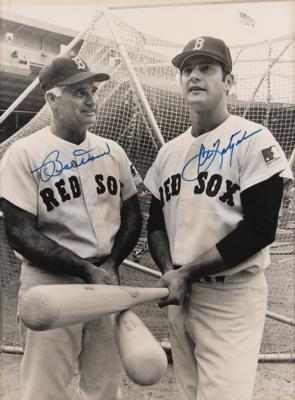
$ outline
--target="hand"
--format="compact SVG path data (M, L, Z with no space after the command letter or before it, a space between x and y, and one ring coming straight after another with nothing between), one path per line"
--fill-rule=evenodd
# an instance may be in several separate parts
M93 284L119 285L120 285L120 281L119 277L118 268L109 260L105 259L99 266L91 264L88 266L85 279L84 279L86 283Z
M109 275L110 283L106 283L106 284L115 285L120 285L120 280L118 268L110 259L106 259L99 267L99 269L102 269Z
M156 286L159 287L167 287L169 290L169 296L165 298L158 300L159 307L163 307L171 304L178 305L182 304L186 296L188 296L190 286L188 282L187 278L181 268L177 270L171 270L167 272L161 277Z

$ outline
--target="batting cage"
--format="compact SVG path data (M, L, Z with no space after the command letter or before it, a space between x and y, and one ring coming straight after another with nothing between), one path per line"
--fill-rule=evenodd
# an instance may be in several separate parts
M166 41L141 32L121 20L107 10L100 10L84 36L84 41L79 53L92 70L107 72L111 75L111 80L101 83L97 92L98 100L97 121L91 130L100 136L113 139L123 147L143 178L162 144L170 140L187 129L190 123L188 110L182 98L177 70L171 65L171 57L182 50L184 44ZM258 122L269 128L282 147L294 170L295 124L295 34L268 41L247 45L231 47L235 81L228 98L228 107L230 112ZM294 361L295 340L294 301L295 276L294 261L295 199L293 186L286 187L281 210L276 239L271 248L272 264L266 272L269 288L268 312L261 352L260 361ZM1 219L0 230L2 304L2 352L21 352L15 320L20 261L9 247ZM134 251L120 269L123 284L133 286L153 286L159 274L150 256L147 247L146 224L150 195L143 185L139 183L138 188L144 222L142 235ZM160 309L152 302L134 308L164 347L169 347L166 309ZM51 123L51 114L46 104L29 123L0 145L0 158L14 141L33 133ZM69 44L67 51L72 50Z

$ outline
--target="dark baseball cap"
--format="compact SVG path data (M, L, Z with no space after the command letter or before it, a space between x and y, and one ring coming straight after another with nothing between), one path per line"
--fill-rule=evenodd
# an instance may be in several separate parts
M92 78L98 82L104 81L110 79L109 75L105 73L92 72L87 65L82 59L78 57L64 56L60 56L55 58L39 72L39 79L41 88L45 91L57 86L65 86L70 85Z
M212 58L224 64L227 68L228 72L231 72L232 68L232 60L231 55L229 49L226 45L223 40L208 36L202 36L188 42L181 53L176 56L172 59L172 64L176 67L181 70L183 66L185 61L191 57L200 55L204 55Z

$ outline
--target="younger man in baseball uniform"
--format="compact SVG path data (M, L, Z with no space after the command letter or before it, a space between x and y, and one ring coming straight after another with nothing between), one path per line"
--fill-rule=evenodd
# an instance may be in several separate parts
M124 150L112 140L103 138L89 132L88 128L95 123L97 102L96 93L99 83L110 78L106 73L91 72L83 60L77 57L57 57L40 72L40 84L45 93L45 98L52 111L52 125L14 143L7 151L1 163L1 188L2 206L8 238L14 249L24 257L21 274L20 301L24 292L36 284L119 284L119 265L135 246L141 230L141 217L136 188L131 172L131 164ZM110 315L97 320L42 332L36 332L25 328L20 320L20 331L24 352L21 367L21 400L62 400L69 399L66 389L72 379L77 360L80 368L79 394L82 400L116 400L120 398L119 389L122 369L114 338Z
M232 61L229 49L221 39L204 36L190 41L172 61L173 65L179 69L182 92L190 111L191 127L185 132L163 146L160 150L144 181L152 196L148 226L150 252L163 274L158 286L169 287L170 296L158 303L162 306L170 304L169 311L170 335L175 372L183 400L250 400L252 396L258 357L263 331L267 301L267 287L264 271L270 264L268 245L274 240L283 190L283 180L292 179L292 174L283 151L267 128L254 122L229 114L226 104L227 95L233 83Z

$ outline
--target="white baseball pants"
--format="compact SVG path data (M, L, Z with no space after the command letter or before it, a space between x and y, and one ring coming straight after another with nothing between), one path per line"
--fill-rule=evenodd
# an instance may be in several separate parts
M254 386L260 347L264 326L267 301L267 285L263 271L253 274L242 272L232 277L230 282L226 283L218 282L213 284L209 283L196 283L192 285L191 295L187 302L181 306L169 306L169 326L175 374L180 391L182 400L251 400Z
M24 350L20 371L21 400L70 400L67 388L73 378L76 366L79 366L80 377L78 390L81 400L120 400L120 386L123 370L114 337L112 320L109 315L94 321L41 332L37 332L27 328L19 321L20 336ZM19 299L25 291L37 284L83 283L78 278L60 277L44 272L39 269L24 265L21 276L21 288L19 294Z

